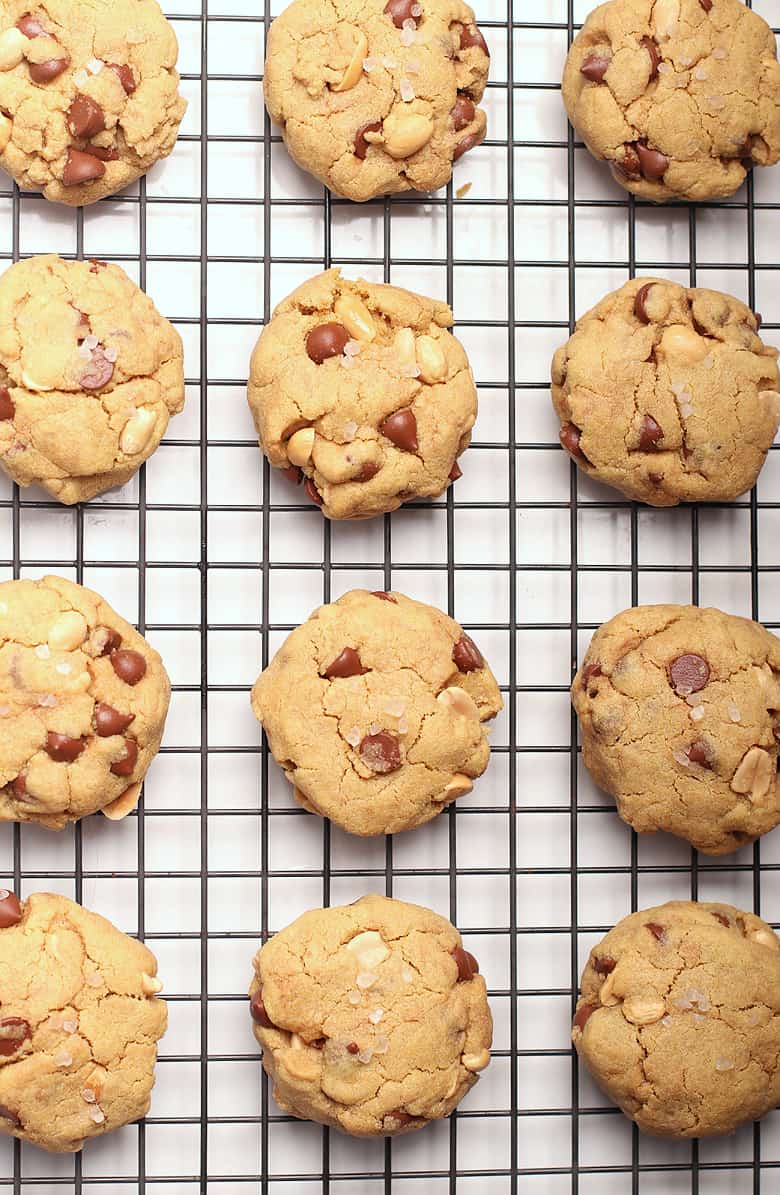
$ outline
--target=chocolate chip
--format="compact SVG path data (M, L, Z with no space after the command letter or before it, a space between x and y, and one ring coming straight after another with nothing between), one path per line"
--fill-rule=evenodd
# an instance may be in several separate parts
M484 658L474 642L467 634L463 633L461 637L453 647L452 658L459 671L465 673L483 668Z
M582 680L584 684L592 678L603 675L602 670L602 666L598 661L584 665L582 672Z
M405 1126L420 1119L419 1117L416 1118L402 1110L397 1109L384 1115L384 1120L392 1120L396 1122L401 1126Z
M470 124L474 118L475 112L475 106L472 100L464 93L459 93L455 104L451 110L450 114L453 120L455 130L458 131Z
M454 482L460 479L463 475L462 471L459 465L456 460L450 472L449 477L450 482Z
M363 465L359 474L356 479L357 482L364 483L370 481L380 470L381 466L377 462L366 461Z
M481 142L481 135L477 133L472 133L457 144L453 151L453 161L457 161L462 156Z
M413 20L417 26L417 19L411 11L417 6L418 0L389 0L382 11L389 16L397 28L402 29L405 20Z
M410 407L392 414L380 424L378 431L403 451L416 453L418 449L416 417Z
M757 312L753 314L756 321L756 332L760 331L763 323L763 317L761 313Z
M0 889L0 929L4 929L17 924L21 919L22 914L20 901L14 892L6 889Z
M335 658L322 675L329 679L336 678L346 678L366 674L369 670L362 667L361 661L358 652L350 647L345 647L336 659Z
M686 752L691 762L695 763L709 770L712 770L712 764L708 747L702 740L697 740L688 747Z
M699 691L707 685L711 673L707 661L697 654L689 653L676 658L670 665L670 674L672 683L676 690L686 696Z
M104 626L98 626L90 637L90 644L95 646L97 656L105 656L119 648L122 641L121 636L118 631L112 628Z
M56 58L48 60L42 63L28 63L30 77L34 83L45 84L52 81L61 75L67 68L70 64L70 59L67 55L62 58Z
M699 3L703 10L708 13L710 12L713 6L713 0L699 0Z
M57 762L71 763L76 760L86 747L86 740L82 738L75 738L54 732L48 732L45 748L50 757Z
M391 593L384 591L370 591L372 596L391 603L393 604L397 604L397 600Z
M622 175L627 178L633 178L641 176L641 164L634 144L626 143L624 146L624 155L622 159L613 163L613 167Z
M125 741L125 754L123 758L115 762L111 766L110 771L115 775L119 777L128 777L132 775L135 769L138 757L138 746L136 740L128 738Z
M650 282L642 286L635 296L634 307L634 315L645 325L649 325L651 321L646 308L646 303L649 293L655 283Z
M463 25L460 35L460 49L463 50L474 47L479 47L489 58L489 51L483 35L476 24Z
M567 423L562 426L559 433L559 437L561 444L572 456L581 461L586 463L590 463L580 447L581 431L577 426L572 423Z
M81 138L90 138L105 130L105 119L103 110L97 102L89 96L80 94L75 97L68 109L67 116L68 127L72 135Z
M14 1127L19 1128L21 1127L22 1123L18 1115L11 1109L4 1105L0 1104L0 1117L9 1121Z
M113 375L114 369L114 363L107 358L103 349L99 346L93 350L91 357L78 379L83 390L96 391L101 389L109 383Z
M295 484L301 484L304 476L303 471L298 467L293 465L289 465L280 471L291 481Z
M720 912L711 910L711 915L723 925L724 927L731 928L731 923L728 917Z
M38 18L28 13L22 16L17 23L17 28L27 37L31 39L41 36L45 36L48 33L45 27Z
M270 1019L266 1011L262 998L262 991L258 991L250 996L250 1013L253 1019L264 1028L274 1028L274 1024Z
M346 1048L348 1053L355 1055L359 1053L360 1048L357 1042L353 1042L348 1043Z
M476 959L471 953L466 951L461 945L457 945L450 952L458 968L458 981L470 981L475 975L479 973L479 967Z
M0 1020L0 1056L8 1057L17 1052L21 1047L26 1039L31 1038L31 1028L27 1021L17 1016Z
M636 142L636 150L641 166L641 172L646 181L658 181L662 179L670 163L670 159L659 150L653 149L641 142Z
M117 150L113 148L108 148L89 145L89 153L104 162L119 160L119 154Z
M382 128L382 121L373 121L360 126L355 133L353 152L355 157L361 160L365 159L369 142L365 139L366 132L379 132Z
M328 358L341 355L347 342L350 338L347 330L343 325L333 322L329 322L317 326L308 333L306 340L306 350L309 357L315 364L320 365Z
M321 507L323 504L323 500L313 481L308 477L304 483L304 490L305 492L312 502Z
M114 650L111 654L111 663L117 676L128 685L135 686L145 676L147 669L146 659L138 652L131 649Z
M398 741L395 737L383 730L377 733L365 736L360 743L359 752L364 763L371 771L381 774L389 773L401 767L401 753Z
M4 387L0 387L0 421L4 421L12 419L15 413L15 405L10 396L9 390Z
M645 415L640 428L640 433L639 444L640 450L647 452L658 451L658 443L663 437L663 431L657 422L650 415Z
M66 163L62 178L63 185L67 187L78 185L101 178L105 173L105 166L99 159L92 155L72 147L68 147Z
M666 932L664 927L657 923L652 922L648 923L645 923L645 926L650 932L659 942L664 943L666 942Z
M97 735L101 737L108 737L124 733L136 715L122 713L106 703L96 703L94 717Z
M22 799L27 793L26 779L25 775L20 773L11 783L10 787L17 798Z
M107 268L107 262L96 259L88 259L90 266L90 273L97 274L99 273L100 269Z
M615 960L608 956L603 956L593 961L594 970L599 974L605 976L610 974L615 968L617 964Z
M107 68L115 73L127 94L129 95L134 93L137 87L137 83L130 65L107 64Z
M579 71L589 80L593 82L602 82L608 69L611 64L612 58L594 53L584 59Z
M575 1027L583 1030L587 1022L596 1010L598 1006L594 1004L586 1003L581 1005L577 1010L573 1022Z
M327 1038L321 1037L322 1038L317 1038L308 1043L310 1047L318 1050L322 1050L326 1044Z
M643 37L640 43L647 51L650 58L651 68L649 77L650 81L654 80L658 74L658 68L662 58L659 47L655 41L649 37Z

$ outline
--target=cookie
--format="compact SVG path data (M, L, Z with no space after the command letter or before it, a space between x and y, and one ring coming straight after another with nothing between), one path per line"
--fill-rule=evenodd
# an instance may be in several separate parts
M129 480L158 446L172 415L181 411L184 401L183 347L178 333L119 267L96 261L65 261L52 254L28 259L11 266L0 279L0 464L19 486L38 484L64 504L87 500Z
M24 189L41 191L47 199L70 205L87 205L124 188L172 151L187 104L178 93L177 41L156 0L92 0L87 4L72 0L5 0L0 15L0 164Z
M459 0L365 0L359 5L321 0L296 0L274 21L269 32L264 81L265 102L272 120L279 126L293 160L339 195L358 202L406 190L433 191L450 181L453 163L486 137L486 115L478 106L485 88L490 60L487 46L470 7Z
M761 318L734 297L713 291L684 287L664 280L639 278L609 295L579 320L570 341L556 352L552 367L552 399L561 422L560 443L588 475L652 506L670 506L682 501L731 500L753 487L780 422L780 378L777 349L765 345L758 334Z
M579 719L584 762L596 782L616 799L619 815L638 832L667 831L687 840L699 850L714 856L734 851L780 824L780 797L776 772L780 734L780 640L757 623L716 610L690 606L656 605L625 610L597 630L572 685L572 700Z
M294 787L296 799L306 808L330 819L351 833L361 835L389 834L416 827L432 819L447 805L470 790L488 765L490 752L485 723L503 707L499 689L478 648L456 622L434 608L398 594L355 590L320 608L287 639L253 688L252 706L267 735L271 751Z
M464 949L459 932L444 918L426 908L377 895L368 895L350 905L307 912L267 942L254 959L255 975L249 991L253 1032L263 1051L263 1064L274 1084L274 1097L290 1115L335 1127L355 1136L387 1136L414 1131L451 1113L490 1061L492 1018L476 958Z
M628 915L592 950L582 977L572 1036L578 1054L599 1086L643 1130L657 1136L685 1138L725 1134L777 1107L780 1097L780 942L770 927L758 917L725 904L676 901Z
M736 0L610 0L592 11L570 49L563 77L563 97L569 119L595 158L609 162L615 179L629 192L657 203L673 199L699 201L729 197L740 187L752 165L770 166L780 161L780 73L774 35L765 20Z
M157 1052L156 1044L166 1030L167 1008L156 996L163 986L156 977L157 959L144 945L120 932L108 921L60 895L34 893L23 903L9 890L0 890L0 972L2 976L2 1008L0 1012L0 1132L56 1152L79 1151L86 1140L139 1119L148 1112Z
M476 389L465 351L447 330L454 321L448 305L392 286L344 279L336 268L308 280L278 306L260 338L251 360L248 396L262 449L272 464L305 481L306 494L332 519L366 518L394 510L406 501L438 496L462 474L456 460L469 444L477 412Z
M29 821L55 829L101 809L111 818L123 817L136 805L144 775L159 748L169 702L170 684L159 654L98 595L61 577L49 576L39 581L21 580L0 583L0 821Z

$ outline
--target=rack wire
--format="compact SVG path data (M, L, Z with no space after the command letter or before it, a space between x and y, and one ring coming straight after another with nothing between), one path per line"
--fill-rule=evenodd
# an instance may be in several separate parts
M41 251L110 258L133 273L185 336L189 403L153 459L130 485L75 511L0 483L0 576L62 573L102 591L162 651L175 685L164 750L150 771L140 812L118 825L95 816L56 837L28 826L0 827L0 879L23 893L51 887L87 904L148 941L159 957L172 1014L150 1117L67 1158L1 1140L0 1192L111 1191L373 1195L380 1192L551 1195L769 1195L780 1182L780 1120L776 1113L723 1142L673 1145L641 1138L580 1072L567 1034L581 966L592 942L627 911L674 896L732 899L780 922L780 846L773 836L725 861L707 861L669 839L636 839L581 770L567 691L572 668L593 628L620 608L642 601L677 600L717 604L777 627L778 567L772 547L780 508L780 459L772 452L757 490L737 503L659 512L636 506L585 479L561 454L547 394L548 357L589 303L630 275L659 274L734 291L763 310L767 336L780 326L777 248L780 172L764 172L728 203L652 210L618 191L567 129L558 93L563 56L589 5L582 0L481 0L475 10L492 50L488 141L460 164L453 184L432 197L396 197L359 207L332 198L294 169L262 110L259 91L271 0L179 0L166 6L182 45L181 71L191 106L174 156L134 189L86 211L62 212L8 184L0 188L3 263ZM247 1026L245 995L253 950L303 908L351 899L369 889L431 904L458 924L487 977L497 1031L492 1067L450 1120L396 1141L358 1142L282 1115L272 1098ZM400 589L440 605L465 624L497 667L507 707L494 732L491 768L472 793L423 830L383 841L353 840L295 807L249 713L248 688L288 631L314 607L356 585ZM360 528L330 525L259 457L243 397L249 347L277 301L302 278L331 265L439 295L452 303L477 376L482 410L461 479L439 503L417 504ZM762 15L777 22L774 0L761 0Z

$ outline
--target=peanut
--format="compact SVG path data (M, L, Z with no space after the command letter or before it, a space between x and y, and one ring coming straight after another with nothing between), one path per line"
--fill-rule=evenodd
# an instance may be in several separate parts
M670 39L675 33L679 23L681 7L680 0L656 0L652 15L652 23L656 41Z
M484 1048L479 1053L473 1054L463 1054L461 1060L464 1068L472 1072L478 1072L486 1068L490 1061L490 1053L488 1049Z
M741 794L750 794L751 799L759 800L766 796L773 782L774 771L773 760L767 752L758 747L752 747L748 751L737 768L730 785L732 791Z
M655 1023L665 1015L665 1003L660 997L652 996L630 996L623 1002L622 1011L624 1016L630 1023L641 1026Z
M285 1056L284 1064L288 1072L298 1079L311 1080L317 1077L320 1072L320 1058L319 1051L309 1048L304 1040L297 1033L291 1033L290 1047Z
M452 686L439 693L436 700L441 704L452 708L453 712L464 717L472 717L479 720L479 712L471 696L460 687Z
M28 390L32 391L45 392L51 391L54 387L37 381L29 374L23 370L21 376L22 385Z
M39 65L51 61L64 59L66 55L61 45L51 37L40 36L30 39L25 38L24 56L28 62Z
M412 365L416 363L415 346L415 341L411 328L405 327L397 330L394 337L393 344L394 354L401 365Z
M141 973L141 984L143 992L147 995L156 995L162 990L163 986L161 981L145 972Z
M308 463L312 454L315 438L315 430L311 427L305 427L294 433L287 442L287 453L290 463L301 468Z
M759 399L766 403L770 408L773 414L776 418L780 418L780 394L776 391L766 390L759 392Z
M669 357L672 363L686 366L696 364L709 355L709 348L706 340L686 325L672 325L667 328L662 337L657 351Z
M0 154L4 151L10 140L12 129L12 121L0 112Z
M774 932L765 929L753 930L748 937L753 941L763 946L776 951L780 951L780 940Z
M347 943L346 949L357 957L358 965L364 970L369 971L381 964L384 960L388 958L390 953L389 949L377 931L366 931L357 935Z
M30 44L29 39L24 36L18 28L12 27L3 32L0 36L0 71L5 72L13 69L20 64L25 55L26 47Z
M599 1000L601 1004L608 1007L613 1006L619 1003L619 998L613 994L614 982L614 971L606 977L599 992Z
M393 159L405 159L420 150L431 139L433 132L433 121L430 116L397 106L383 121L384 149Z
M438 341L431 336L425 335L418 338L416 345L416 352L417 362L420 369L420 377L423 382L429 384L434 384L443 380L447 374L447 366L444 353Z
M448 799L455 798L473 791L473 782L466 774L456 773L450 782L445 786L444 793Z
M122 452L129 456L138 454L145 449L152 435L156 422L155 412L147 408L139 408L130 418L124 427L120 437L119 445Z
M363 62L367 55L368 49L368 41L366 36L360 29L351 29L355 42L355 49L339 83L330 89L335 92L344 92L354 87L363 74Z
M88 629L87 622L83 615L76 611L67 611L58 617L51 627L47 637L48 646L54 651L69 651L74 650L82 645L87 637Z
M102 814L111 820L121 820L130 814L137 805L140 796L141 782L134 782L112 802L102 809Z
M370 342L374 340L376 335L376 329L373 318L364 303L356 296L352 294L343 294L336 301L334 305L334 314L354 339L365 342Z

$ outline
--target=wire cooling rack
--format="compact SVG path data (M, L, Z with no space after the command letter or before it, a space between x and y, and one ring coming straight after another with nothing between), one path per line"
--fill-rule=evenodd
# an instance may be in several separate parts
M632 909L676 896L728 899L780 922L780 832L726 860L699 859L673 838L632 836L581 769L567 690L573 665L594 627L629 603L680 600L715 604L777 626L780 455L771 453L757 491L738 503L662 512L632 505L579 474L560 450L547 388L549 360L579 313L632 274L651 273L729 290L763 311L768 339L780 339L780 169L760 173L728 204L654 209L628 200L572 137L560 103L559 83L566 47L590 6L585 0L478 0L476 13L492 49L488 141L461 161L452 187L425 200L403 197L358 207L333 199L292 165L259 102L265 33L274 10L243 0L169 0L190 107L175 155L127 194L76 213L0 185L0 261L49 250L116 260L147 289L185 337L189 403L154 458L131 485L73 511L0 481L0 574L5 577L61 572L100 591L162 651L175 687L164 747L147 780L142 811L118 824L96 816L57 836L28 826L0 828L0 882L69 894L146 939L158 955L171 1013L149 1119L89 1144L82 1156L56 1157L0 1140L0 1193L60 1191L302 1195L444 1195L683 1195L771 1195L780 1185L780 1116L721 1141L671 1145L638 1135L580 1071L569 1047L569 1022L582 961L603 931ZM351 900L369 889L430 905L456 921L487 978L496 1025L494 1061L452 1119L392 1142L353 1140L281 1115L261 1071L245 1008L251 956L260 940L308 907ZM494 728L492 765L473 791L427 827L389 840L355 840L299 809L263 747L249 708L248 688L289 630L316 606L357 585L401 590L444 607L470 629L497 671L507 707ZM417 504L365 525L329 525L259 454L243 393L251 346L275 304L300 281L330 264L450 300L479 382L481 408L462 480L438 503ZM754 4L777 25L777 0Z

